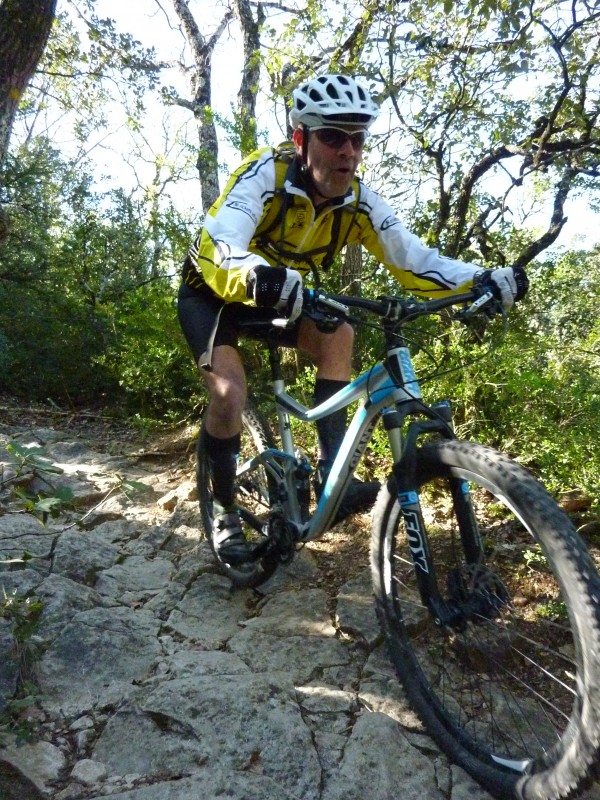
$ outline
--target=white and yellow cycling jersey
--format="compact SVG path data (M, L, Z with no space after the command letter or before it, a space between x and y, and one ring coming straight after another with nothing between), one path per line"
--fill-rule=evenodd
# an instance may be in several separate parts
M438 250L426 246L403 226L393 208L356 176L348 193L316 211L306 191L304 179L291 144L286 143L275 148L265 148L252 153L231 175L223 193L208 212L201 230L190 251L183 273L184 283L193 288L207 287L227 302L251 302L246 295L246 278L249 270L258 265L282 266L296 269L306 279L330 267L335 257L347 243L360 242L409 292L430 297L441 296L463 291L471 287L475 274L481 271L481 267L441 256Z

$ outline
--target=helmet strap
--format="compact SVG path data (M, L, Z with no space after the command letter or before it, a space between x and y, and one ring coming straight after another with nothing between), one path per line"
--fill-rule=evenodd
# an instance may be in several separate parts
M303 124L302 127L303 136L300 159L300 170L304 180L306 189L309 194L315 189L314 183L308 167L308 144L310 132L308 127Z
M310 132L308 127L304 123L302 126L303 137L301 153L303 167L306 169L308 168L308 143Z

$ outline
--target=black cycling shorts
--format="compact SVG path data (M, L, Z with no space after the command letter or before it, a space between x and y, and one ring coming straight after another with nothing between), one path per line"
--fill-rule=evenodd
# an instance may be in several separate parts
M178 295L178 318L186 340L199 366L210 368L213 348L220 345L228 345L236 348L241 335L249 335L247 331L240 333L240 325L249 320L268 321L278 316L274 310L252 306L237 302L227 303L215 295L208 289L195 289L182 283ZM270 329L276 332L278 343L286 347L296 347L298 335L298 320L290 328Z

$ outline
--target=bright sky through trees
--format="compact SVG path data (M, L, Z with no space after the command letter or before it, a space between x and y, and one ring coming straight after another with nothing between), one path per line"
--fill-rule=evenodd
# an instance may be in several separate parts
M165 159L179 165L178 179L170 184L167 191L177 204L187 207L199 207L199 190L197 176L193 167L193 152L198 143L191 113L177 106L165 106L158 91L145 93L143 101L146 109L139 128L130 125L117 89L112 107L109 129L97 132L89 141L89 154L98 165L98 173L111 176L106 185L143 184L157 167L151 154L163 153ZM146 47L155 47L159 58L173 66L161 74L161 83L174 85L183 96L189 92L188 75L175 65L184 61L185 41L169 1L140 0L126 4L118 0L96 0L95 10L99 18L114 18L118 30L130 33ZM239 153L228 141L228 136L220 121L230 119L240 81L242 66L242 43L239 23L234 18L219 39L213 54L212 67L212 105L217 118L221 185L227 173L239 161ZM572 193L567 200L566 211L569 218L557 243L560 248L572 246L590 246L600 240L600 226L595 213L589 209L586 196L577 197ZM284 118L280 108L276 116L266 103L265 95L259 94L258 111L259 140L262 144L281 141ZM196 0L190 4L203 35L209 38L223 16L225 7L210 0ZM513 203L514 214L527 207L531 199L527 188L522 188L523 199ZM60 122L55 122L54 128L59 143L66 134ZM524 79L523 92L532 91L533 79ZM539 224L545 224L549 210L543 207ZM69 10L70 4L63 0L63 10ZM183 169L186 158L189 162L189 169Z

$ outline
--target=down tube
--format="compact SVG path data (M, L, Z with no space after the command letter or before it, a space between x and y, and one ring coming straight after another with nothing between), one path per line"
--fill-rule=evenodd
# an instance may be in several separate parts
M335 514L346 487L370 439L378 415L383 408L414 398L402 388L395 385L385 369L381 367L377 372L373 387L369 391L369 397L355 412L333 465L316 511L312 518L305 540L315 539L325 530ZM361 379L359 378L355 385L361 385Z
M370 440L379 409L371 403L364 404L356 411L331 470L316 510L311 519L309 528L303 540L308 541L316 539L328 528L330 521L335 514L350 478L356 465Z

